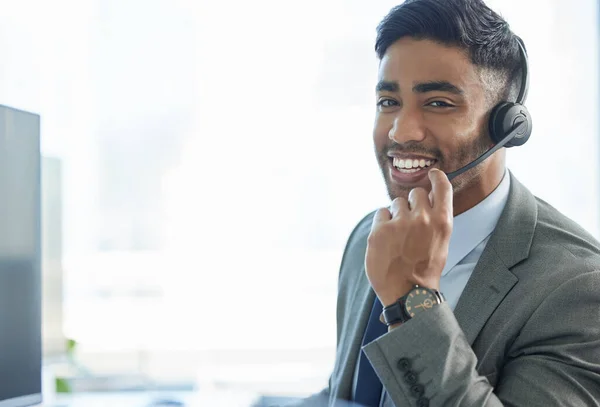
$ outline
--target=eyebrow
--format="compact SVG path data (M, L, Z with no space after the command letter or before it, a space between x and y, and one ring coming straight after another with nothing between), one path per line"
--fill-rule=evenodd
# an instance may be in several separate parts
M412 90L416 93L425 93L429 92L436 91L446 92L458 95L463 95L464 91L458 87L447 81L432 81L428 82L419 83L413 86ZM398 92L400 88L398 83L393 81L388 81L382 80L377 83L376 90L379 91Z

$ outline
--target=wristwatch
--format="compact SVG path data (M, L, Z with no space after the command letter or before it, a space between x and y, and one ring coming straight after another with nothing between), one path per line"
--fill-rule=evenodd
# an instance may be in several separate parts
M409 320L419 313L429 311L440 304L446 301L442 293L437 290L415 285L408 293L400 298L394 303L384 308L380 316L380 321L388 326L399 323L403 323Z

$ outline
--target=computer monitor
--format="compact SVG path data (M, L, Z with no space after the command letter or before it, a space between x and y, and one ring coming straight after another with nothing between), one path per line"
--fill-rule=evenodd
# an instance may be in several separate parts
M0 105L0 407L24 407L42 403L41 378L42 353L41 334L41 240L40 165L40 119L38 115L14 109Z

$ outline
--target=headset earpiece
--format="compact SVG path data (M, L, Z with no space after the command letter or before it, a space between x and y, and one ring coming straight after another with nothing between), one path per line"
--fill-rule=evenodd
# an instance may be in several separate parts
M525 106L518 103L504 102L497 105L491 112L489 120L489 134L494 144L499 144L519 123L526 122L520 131L511 136L511 140L505 143L504 147L511 147L523 145L530 137L532 129L532 125L530 115Z
M488 125L490 136L494 144L498 144L507 136L512 138L504 144L504 147L510 147L523 145L529 139L532 129L532 123L530 114L524 105L528 92L529 85L528 62L527 54L523 43L521 39L518 37L516 38L521 58L521 68L522 74L520 90L516 102L500 102L491 112ZM511 131L521 122L527 123L516 133Z

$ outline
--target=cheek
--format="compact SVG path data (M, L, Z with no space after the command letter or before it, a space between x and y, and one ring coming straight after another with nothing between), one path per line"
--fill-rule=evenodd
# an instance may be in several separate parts
M389 141L389 132L391 128L391 123L387 123L381 116L377 115L375 119L373 130L373 140L378 150L388 145Z
M464 138L464 132L462 128L455 123L445 120L447 121L433 122L429 123L428 128L431 135L435 140L436 147L440 149L444 156L448 159L452 157L452 152L457 145L460 144L462 138Z
M478 121L461 116L459 117L445 117L433 118L427 123L431 133L435 135L436 141L439 147L449 159L448 154L451 154L457 147L461 147L472 142L478 138L481 133L481 125Z

